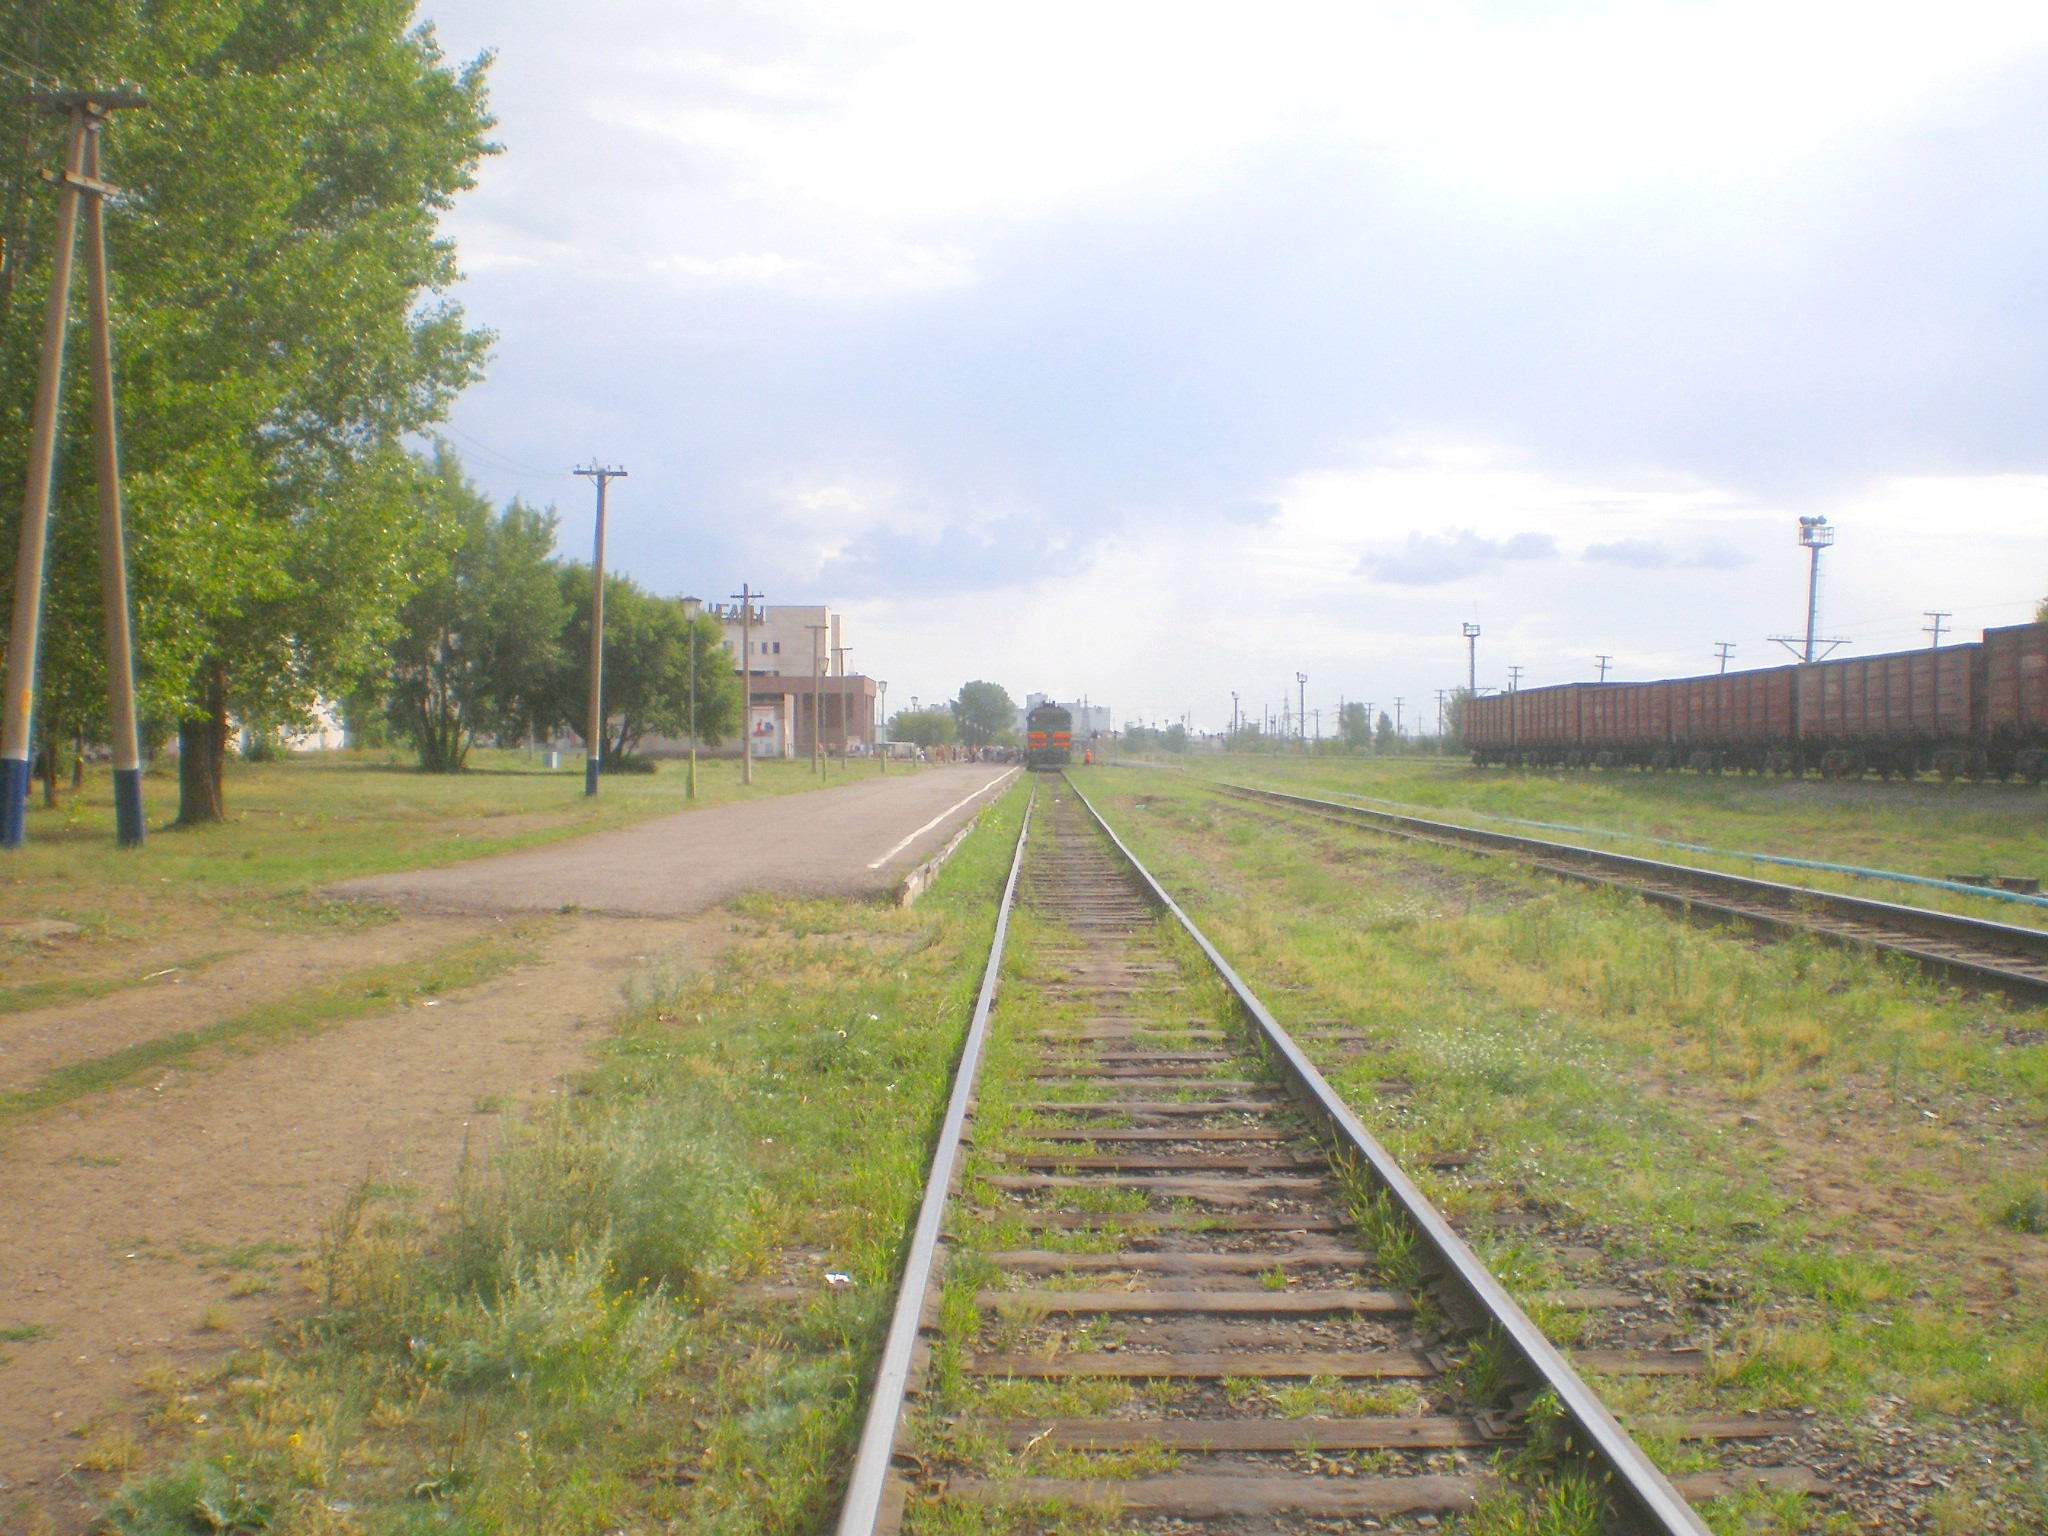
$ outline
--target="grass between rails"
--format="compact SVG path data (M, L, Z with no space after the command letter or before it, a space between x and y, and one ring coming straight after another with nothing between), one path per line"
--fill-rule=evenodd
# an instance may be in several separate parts
M1508 1191L1601 1234L1652 1282L1677 1291L1704 1285L1731 1297L1709 1332L1714 1390L1756 1407L1818 1409L1856 1497L1921 1476L1916 1528L1944 1532L2037 1530L2048 1517L2048 1242L2032 1227L2048 1200L2048 1055L2036 1016L1953 994L1859 956L1798 943L1762 947L1683 925L1611 896L1551 885L1494 860L1418 854L1366 835L1223 804L1176 777L1097 772L1085 780L1113 820L1284 1019L1336 1016L1381 1035L1381 1050L1325 1069L1411 1168L1442 1152L1473 1154L1463 1174L1423 1173L1433 1197L1469 1216ZM1611 1382L1606 1389L1634 1413L1681 1412L1696 1406L1686 1385ZM1826 1513L1793 1505L1714 1517L1726 1529L1755 1512L1781 1529L1827 1525ZM1398 1104L1375 1099L1373 1079L1409 1085ZM1516 1287L1529 1295L1554 1279L1532 1263Z
M325 985L306 989L205 1026L148 1039L57 1069L24 1090L0 1090L0 1124L110 1088L152 1069L184 1063L208 1049L246 1047L261 1040L315 1032L334 1023L480 983L530 957L531 948L518 928L508 934L457 941L413 961L362 970Z
M238 1356L211 1382L170 1385L160 1411L189 1438L180 1463L122 1489L105 1517L109 1529L144 1536L201 1531L347 1533L790 1532L820 1529L834 1503L975 990L1023 797L1016 789L994 806L919 907L748 899L736 911L744 933L709 972L685 981L652 979L573 1099L473 1157L450 1209L425 1215L367 1190L337 1217L305 1277L316 1293L311 1314L275 1347Z
M1338 792L1400 803L1411 814L1880 899L1939 908L2029 926L2048 926L2048 910L1926 888L1702 855L1650 845L1489 823L1484 816L1510 817L1706 845L1732 853L1754 852L1869 867L1940 879L1971 872L2048 878L2048 792L2033 786L1799 780L1613 770L1483 770L1452 761L1236 756L1193 760L1200 775L1307 793Z

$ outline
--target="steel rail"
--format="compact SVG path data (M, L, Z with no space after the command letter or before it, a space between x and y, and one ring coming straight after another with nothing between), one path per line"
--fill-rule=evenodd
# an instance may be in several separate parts
M1343 1151L1356 1159L1394 1202L1435 1261L1436 1281L1498 1330L1538 1382L1555 1395L1576 1442L1602 1469L1629 1529L1664 1536L1710 1536L1706 1525L1396 1162L1356 1116L1237 973L1069 777L1068 786L1155 901L1174 918L1208 960L1279 1063L1297 1098L1327 1122Z
M896 1304L837 1528L839 1536L868 1536L877 1531L926 1297L935 1271L945 1212L962 1149L962 1135L973 1099L1036 799L1034 784L1017 839L976 1004L955 1073L952 1092L937 1141Z
M1994 962L1999 955L2037 967L2048 966L2048 931L1630 855L1417 818L1267 788L1218 781L1219 791L1308 810L1413 840L1543 862L1550 871L1585 881L1638 889L1643 898L1775 930L1805 932L1844 945L1897 952L1959 981L1992 986L2037 1003L2048 990L2048 974L2006 968ZM1973 948L1982 958L1954 954L1872 935L1835 932L1804 919L1801 914L1815 914ZM1641 888L1643 881L1686 885L1704 894L1699 898ZM1778 910L1782 917L1729 903L1752 902Z

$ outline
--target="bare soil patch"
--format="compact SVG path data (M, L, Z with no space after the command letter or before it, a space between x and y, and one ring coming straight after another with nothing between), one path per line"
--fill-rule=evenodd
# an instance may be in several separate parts
M430 1205L444 1198L466 1145L491 1136L499 1119L559 1090L625 1003L624 981L658 967L686 975L727 940L731 920L715 913L692 921L541 917L525 920L538 958L465 993L374 1014L245 1053L218 1051L0 1130L0 1333L0 1527L81 1531L117 1474L147 1456L152 1427L178 1406L172 1385L285 1322L310 1300L297 1261L316 1247L323 1221L366 1179ZM6 1040L34 1042L49 1060L69 1046L59 1014L106 1041L201 1024L253 997L306 985L327 968L401 958L494 926L495 919L413 919L345 939L295 937L260 946L175 989L151 988L85 1007L39 1010L5 1019ZM171 1004L151 1020L148 1003Z
M95 998L0 1015L0 1091L27 1089L49 1072L144 1041L199 1028L276 999L279 995L363 969L416 959L483 928L475 921L426 918L268 943L253 938L247 925L187 930L174 949L130 954L125 962L134 983Z

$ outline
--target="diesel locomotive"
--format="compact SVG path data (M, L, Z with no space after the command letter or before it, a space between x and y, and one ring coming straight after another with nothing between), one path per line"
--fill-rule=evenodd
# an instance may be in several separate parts
M1027 750L1026 764L1029 771L1054 771L1071 763L1072 717L1068 709L1052 704L1042 704L1032 709L1027 716L1026 729Z

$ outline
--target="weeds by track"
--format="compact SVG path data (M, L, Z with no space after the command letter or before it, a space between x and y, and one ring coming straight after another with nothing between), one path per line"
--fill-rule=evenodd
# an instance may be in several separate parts
M2035 1005L2048 1005L2048 931L1559 843L1417 818L1254 786L1219 783L1219 793L1280 806L1304 814L1407 840L1468 852L1512 857L1557 878L1618 890L1707 922L1741 925L1766 936L1809 935L1827 943L1897 955L1941 977L1968 986L1993 989Z
M1292 1041L1068 785L1042 787L1011 877L1024 896L1001 967L1001 1001L985 986L843 1521L841 1534L1174 1527L1193 1521L1224 1531L1377 1529L1515 1511L1503 1530L1705 1531L1685 1499L1760 1485L1812 1489L1818 1482L1798 1466L1744 1465L1668 1483L1578 1376L1696 1375L1704 1361L1629 1296L1587 1289L1546 1299L1582 1321L1570 1362L1555 1350L1330 1090ZM1773 1440L1786 1424L1724 1415L1659 1425L1666 1441ZM1339 1024L1320 1033L1331 1049L1360 1038Z

